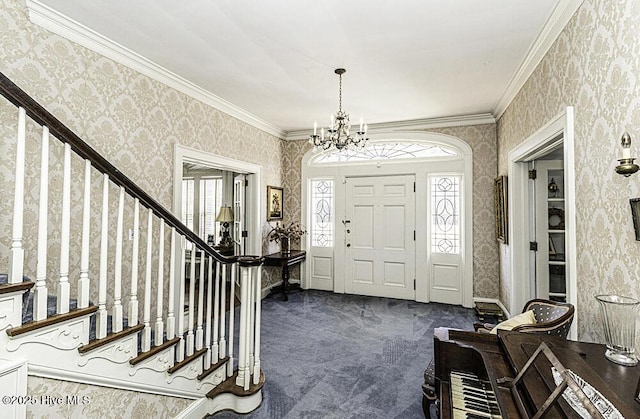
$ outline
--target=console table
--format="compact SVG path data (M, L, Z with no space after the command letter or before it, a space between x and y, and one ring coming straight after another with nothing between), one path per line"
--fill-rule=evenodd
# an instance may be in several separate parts
M264 256L264 266L274 266L281 267L282 285L273 288L273 292L282 292L284 301L288 301L288 294L290 290L290 287L299 288L299 284L289 284L289 267L299 264L305 261L306 257L306 251L300 250L292 250L289 252L284 254L281 252L271 254Z

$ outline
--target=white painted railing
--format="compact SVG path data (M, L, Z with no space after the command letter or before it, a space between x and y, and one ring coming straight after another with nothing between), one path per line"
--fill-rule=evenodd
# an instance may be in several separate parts
M59 315L73 310L74 299L79 309L97 304L95 337L99 340L138 325L141 317L143 326L140 351L144 352L178 337L174 363L201 352L202 371L225 363L228 378L235 374L234 361L238 362L236 385L245 389L260 381L260 338L261 258L243 257L224 257L216 252L172 215L68 129L0 74L1 93L17 107L15 166L12 237L0 237L10 244L8 282L12 284L22 282L23 275L34 279L34 322L46 320L53 307L47 307L48 297L56 296L54 314ZM34 121L41 127L40 162L38 173L31 173L25 168L26 126ZM39 181L39 195L36 203L30 202L30 207L37 206L35 226L28 225L28 231L37 231L37 237L25 237L25 176ZM49 190L52 161L62 153L62 191ZM50 208L49 196L60 193L61 208ZM74 160L83 166L82 176L72 176ZM80 254L78 266L70 266L71 254ZM51 271L52 254L59 267L55 276ZM240 299L239 309L234 303L238 283ZM147 223L140 223L140 212L147 215ZM103 197L95 203L91 199L91 195ZM48 233L53 230L60 233L54 238ZM92 185L99 185L100 191L92 191ZM239 349L235 350L234 339L238 339ZM236 326L236 309L239 313L239 324ZM110 201L110 195L117 195L117 200ZM80 234L71 234L77 226ZM100 240L92 240L92 231ZM144 265L144 275L137 275ZM10 159L5 153L0 159ZM138 248L144 244L144 253Z

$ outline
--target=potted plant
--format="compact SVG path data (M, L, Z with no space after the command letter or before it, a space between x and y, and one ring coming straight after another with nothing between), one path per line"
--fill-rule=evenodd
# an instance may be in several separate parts
M271 230L268 235L269 241L275 241L276 243L280 243L282 253L285 254L290 253L291 248L290 246L292 242L299 242L301 236L308 232L301 226L299 222L291 222L287 227L283 222L282 226L278 221L275 226Z

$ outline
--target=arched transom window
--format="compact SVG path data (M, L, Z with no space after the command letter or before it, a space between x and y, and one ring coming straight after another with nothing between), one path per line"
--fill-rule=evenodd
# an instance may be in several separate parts
M400 141L396 142L369 142L366 147L340 151L334 150L321 153L314 157L310 162L311 164L342 163L366 161L399 160L426 158L451 157L459 156L459 153L453 149L443 145L405 141Z

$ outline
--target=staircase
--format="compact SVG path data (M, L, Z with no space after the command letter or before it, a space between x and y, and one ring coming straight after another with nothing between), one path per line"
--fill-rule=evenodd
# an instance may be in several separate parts
M193 400L179 417L202 417L225 409L247 414L261 404L264 376L260 367L260 341L261 257L227 257L216 252L172 214L0 72L0 94L15 107L15 125L1 129L15 137L15 148L0 155L5 167L12 167L15 184L12 198L6 190L0 209L12 212L12 227L0 230L1 255L0 278L0 381L5 389L14 388L15 403L0 405L0 417L24 417L31 408L27 391L27 375ZM233 305L236 294L240 301L238 308Z

